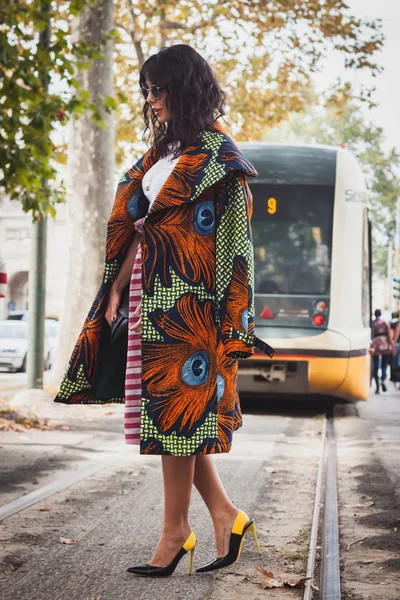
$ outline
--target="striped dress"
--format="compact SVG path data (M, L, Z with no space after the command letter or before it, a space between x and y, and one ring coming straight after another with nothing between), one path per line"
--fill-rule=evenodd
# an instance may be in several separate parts
M133 313L140 302L142 294L141 271L141 246L139 243L130 281L129 316L128 351L127 354L127 366L125 384L125 402L124 425L125 440L126 444L140 444L140 431L141 387L141 334L130 330L130 327L136 322L138 317L133 317Z
M126 377L125 382L125 408L124 421L125 443L130 444L140 444L141 382L142 377L141 334L129 330ZM172 171L179 159L169 155L156 162L145 174L142 183L142 189L151 206L165 181ZM129 328L137 321L137 317L133 317L133 313L140 302L142 294L141 271L141 245L139 244L132 272L130 283L129 318ZM141 218L134 223L135 230L140 233L145 219Z

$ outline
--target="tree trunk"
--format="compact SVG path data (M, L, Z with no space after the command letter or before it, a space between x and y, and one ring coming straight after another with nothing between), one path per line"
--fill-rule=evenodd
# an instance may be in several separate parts
M86 111L82 118L71 120L68 150L67 192L68 227L69 242L67 286L63 313L61 317L59 349L57 358L51 378L53 386L57 386L64 373L70 356L84 320L101 282L104 261L107 218L110 214L114 193L114 126L112 113L106 113L102 106L103 96L113 96L113 42L109 40L102 47L103 58L92 62L89 69L79 70L76 76L81 88L89 93L89 101L97 105L107 126L105 130L92 120L90 111ZM114 0L101 0L94 3L89 3L75 20L72 31L75 40L84 40L88 42L101 44L106 33L113 29L114 21Z

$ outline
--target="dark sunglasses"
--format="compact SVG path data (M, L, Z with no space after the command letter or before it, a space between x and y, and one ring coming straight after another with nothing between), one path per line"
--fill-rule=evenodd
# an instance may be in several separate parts
M163 87L158 86L154 85L151 85L150 89L144 86L141 87L141 92L146 101L150 92L155 100L157 100L160 96L161 91L165 88Z

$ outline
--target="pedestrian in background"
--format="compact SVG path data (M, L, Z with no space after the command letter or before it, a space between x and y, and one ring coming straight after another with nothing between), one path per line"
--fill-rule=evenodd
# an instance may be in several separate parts
M381 370L381 383L382 391L386 392L387 390L385 382L386 381L387 369L393 350L393 336L392 331L388 323L384 322L381 317L381 310L377 309L375 311L375 320L373 321L372 334L372 346L374 351L373 356L373 375L376 385L375 393L380 394L379 369Z
M399 380L400 372L399 374L397 364L397 360L396 343L393 344L393 349L392 353L389 358L390 372L390 380L395 383ZM398 328L399 322L399 311L396 311L392 313L390 322L391 336L393 342L396 338L396 333Z
M146 131L150 132L151 148L121 179L108 226L105 270L102 284L77 343L56 401L70 404L126 400L125 417L125 441L130 444L140 444L140 453L161 455L164 484L164 520L160 538L150 563L128 568L135 575L156 577L170 575L182 557L190 551L190 573L196 538L189 524L188 515L193 483L210 511L214 527L217 558L197 570L205 573L231 565L239 557L244 536L251 531L260 550L253 520L231 502L221 482L212 455L230 451L233 433L242 423L237 386L238 359L252 356L255 347L272 356L273 350L254 335L253 252L251 230L252 198L245 176L256 176L255 170L217 120L224 114L224 96L209 65L194 49L184 44L164 48L145 62L140 71L140 86L144 99L143 115ZM113 346L113 330L125 322L120 310L125 290L130 287L128 353L126 376L120 349Z

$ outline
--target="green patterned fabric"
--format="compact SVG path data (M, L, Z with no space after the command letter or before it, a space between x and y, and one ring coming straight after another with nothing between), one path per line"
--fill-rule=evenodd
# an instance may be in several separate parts
M237 358L252 356L256 339L254 335L253 274L253 252L250 223L253 202L245 177L257 175L254 169L223 129L219 125L203 133L199 143L185 150L145 216L142 235L142 371L141 452L153 454L191 455L230 451L233 431L242 424L237 385ZM153 148L121 178L108 227L106 259L103 282L76 346L56 401L65 403L122 402L122 398L112 393L105 399L98 387L99 362L107 336L104 327L104 314L107 304L109 287L117 274L134 234L133 222L138 218L146 200L141 189L142 177L157 160L157 152Z

